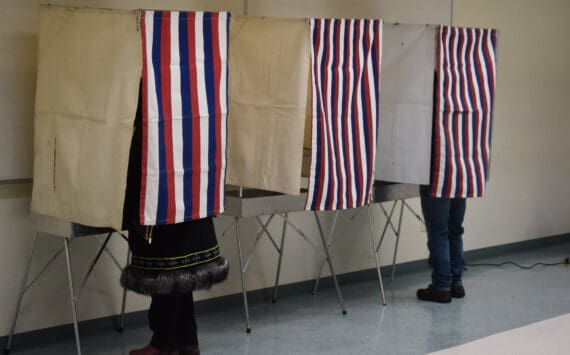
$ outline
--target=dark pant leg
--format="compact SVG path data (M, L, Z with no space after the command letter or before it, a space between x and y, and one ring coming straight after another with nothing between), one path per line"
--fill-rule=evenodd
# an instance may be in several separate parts
M151 344L161 349L161 350L170 351L174 349L178 346L177 341L177 325L179 316L178 312L179 306L177 297L172 295L152 295L152 302L148 313L150 329L154 332L151 340Z
M181 346L198 345L197 328L194 311L194 302L192 293L188 293L177 296L179 298L178 302L180 307L179 312L179 316L177 322L178 327L177 332L178 344Z
M153 332L153 336L151 340L151 344L163 350L173 350L181 346L198 345L197 328L194 312L194 305L192 293L177 295L153 295L151 305L149 311L149 323L150 327Z
M435 198L430 195L429 187L425 186L421 186L420 191L422 211L424 216L428 236L429 262L432 269L432 285L436 290L443 291L449 291L451 286L452 278L450 258L449 233L448 227L451 199Z
M463 242L462 236L464 231L463 222L466 209L466 199L462 198L456 198L451 200L449 223L448 225L449 231L450 260L451 264L452 282L453 285L462 285L462 275L465 263L464 259Z

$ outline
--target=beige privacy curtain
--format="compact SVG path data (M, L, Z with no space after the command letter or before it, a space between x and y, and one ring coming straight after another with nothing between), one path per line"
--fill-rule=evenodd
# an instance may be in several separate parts
M303 147L304 130L308 96L310 57L309 23L305 20L254 18L238 18L231 19L230 36L229 80L230 84L229 101L228 166L226 182L230 184L263 189L295 195L299 195Z
M137 105L141 66L141 47L137 24L138 16L135 12L61 8L48 6L40 8L39 57L35 113L35 140L34 183L31 209L35 212L91 226L121 228L122 214L130 145Z
M433 89L435 62L436 28L432 26L409 24L385 24L383 34L382 77L380 88L380 112L378 132L375 178L379 180L418 184L430 184L431 141L433 114Z

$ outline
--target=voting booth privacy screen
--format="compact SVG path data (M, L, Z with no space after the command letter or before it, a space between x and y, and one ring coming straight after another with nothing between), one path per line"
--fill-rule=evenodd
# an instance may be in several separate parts
M334 210L364 206L370 202L370 189L376 180L431 185L435 197L482 197L488 175L495 76L496 30L384 23L378 19L283 19L232 17L230 13L90 10L45 6L41 11L35 129L35 154L32 211L85 225L120 228L133 123L142 79L144 157L141 200L141 223L148 225L177 223L224 212L225 183L295 195L300 193L304 137L310 137L309 189L305 208L311 210Z
M137 13L130 11L113 11L89 9L73 9L45 6L40 10L40 26L37 87L36 92L33 190L31 208L34 212L96 227L112 227L120 231L131 140L138 99L141 74L141 37L137 27Z
M409 24L386 24L383 31L382 78L380 85L380 103L379 128L377 146L375 180L428 185L430 181L433 103L434 99L433 87L435 67L436 26Z

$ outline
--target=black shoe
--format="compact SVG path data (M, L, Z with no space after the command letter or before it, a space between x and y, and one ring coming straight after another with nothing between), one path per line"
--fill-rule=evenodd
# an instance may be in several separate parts
M465 290L463 286L464 285L451 285L451 297L456 298L461 298L465 297Z
M417 298L424 301L428 301L440 303L451 303L451 292L447 291L440 291L433 289L431 285L424 289L419 289L417 292Z

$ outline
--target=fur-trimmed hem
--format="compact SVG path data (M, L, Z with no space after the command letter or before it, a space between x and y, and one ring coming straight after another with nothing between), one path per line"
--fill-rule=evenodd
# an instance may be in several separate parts
M158 270L146 270L129 265L123 271L121 277L121 284L126 288L135 292L146 295L163 294L179 294L188 293L198 289L202 289L211 287L211 285L224 281L227 277L229 269L229 263L223 256L214 261L186 268L166 271Z

